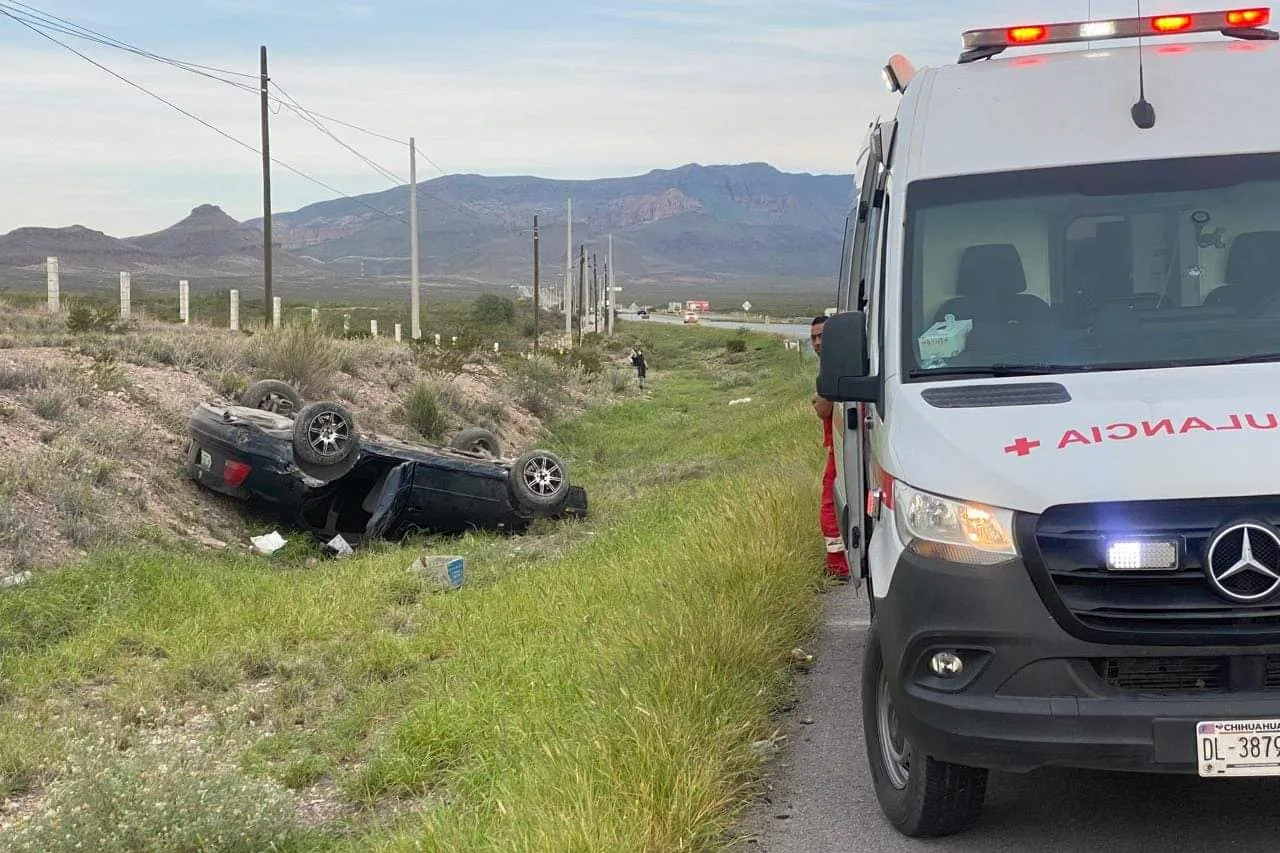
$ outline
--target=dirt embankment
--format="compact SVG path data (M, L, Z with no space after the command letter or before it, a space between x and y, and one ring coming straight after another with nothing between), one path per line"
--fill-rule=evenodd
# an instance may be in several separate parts
M425 440L413 425L432 424L438 441L466 426L485 426L498 434L507 457L532 446L542 433L546 416L566 414L614 391L605 380L522 359L419 350L387 340L333 340L308 329L289 329L252 336L211 329L140 321L122 330L69 331L66 319L0 305L0 583L24 570L62 563L103 545L143 541L194 542L217 548L245 545L253 520L238 504L207 493L183 476L187 416L199 402L234 400L252 380L281 377L301 386L307 399L338 399L354 410L361 429L409 440ZM404 410L410 391L425 382L438 406L437 417L423 421L422 412Z

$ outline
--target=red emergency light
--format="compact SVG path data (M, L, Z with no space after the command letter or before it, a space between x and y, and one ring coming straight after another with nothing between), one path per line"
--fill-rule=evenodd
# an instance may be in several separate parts
M994 56L1009 47L1162 36L1182 34L1218 32L1236 38L1260 40L1276 40L1280 35L1264 28L1271 22L1270 7L1253 7L1230 10L1085 21L1019 25L1011 27L974 29L964 32L962 62Z

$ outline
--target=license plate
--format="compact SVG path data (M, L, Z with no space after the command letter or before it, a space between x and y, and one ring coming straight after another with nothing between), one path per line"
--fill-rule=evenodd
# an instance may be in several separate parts
M212 466L212 459L211 455L208 451L201 449L199 455L199 467L204 470L210 470Z
M1237 777L1280 776L1280 720L1245 720L1214 722L1201 722L1197 724L1199 771L1200 777Z

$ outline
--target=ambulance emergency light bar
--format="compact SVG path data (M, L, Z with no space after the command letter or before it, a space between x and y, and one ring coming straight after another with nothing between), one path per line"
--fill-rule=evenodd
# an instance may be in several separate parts
M1011 47L1072 43L1103 40L1219 32L1230 37L1258 40L1276 40L1280 34L1264 28L1271 22L1270 7L1254 7L1231 10L1044 24L1035 24L971 30L963 34L964 51L960 59L962 63L993 56Z

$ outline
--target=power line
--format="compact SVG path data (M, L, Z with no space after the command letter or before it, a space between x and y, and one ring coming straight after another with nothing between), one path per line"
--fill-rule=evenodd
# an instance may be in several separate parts
M304 108L275 81L271 81L269 85L274 86L288 102L285 106L289 107L296 114L305 121L368 165L381 175L398 185L406 182L397 175L379 164L342 140L326 127L315 115Z
M226 79L226 76L254 79L254 75L184 61L162 56L103 34L16 0L10 0L6 3L0 3L0 10L8 11L12 17L23 22L105 46L110 47L159 62L248 91L256 92L256 88L247 83Z
M272 80L271 85L275 87L286 100L285 106L305 121L368 165L398 188L408 182L395 173L379 164L341 139L322 123L321 115L307 109L277 83ZM414 189L419 198L425 197L442 206L484 222L491 222L492 218L471 208L463 202L454 203L427 192L418 184ZM516 233L527 233L521 229L504 229ZM430 162L430 158L419 155Z
M50 30L172 66L259 95L259 87L220 76L229 75L256 80L254 75L174 59L140 48L16 0L0 3L0 13L134 88L146 94L240 146L260 156L260 150L141 85L127 78L56 38L45 30ZM305 108L276 82L272 83L284 98L269 97L282 109L287 108L397 186L407 182L338 137L322 123L322 119L389 142L405 145L405 141L377 131ZM407 225L404 219L366 203L273 157L272 162L312 183L381 215ZM479 212L462 202L454 203L427 192L418 186L416 192L442 206L486 223L493 221L491 216ZM415 154L445 177L448 172L418 148ZM506 227L502 230L516 234L527 234L527 229Z
M149 89L104 65L32 24L16 16L4 8L0 8L0 15L10 18L25 27L128 85L142 92L236 144L260 156L261 150L229 133ZM273 157L271 162L318 186L363 206L376 213L407 225L405 220L370 205L284 162Z

